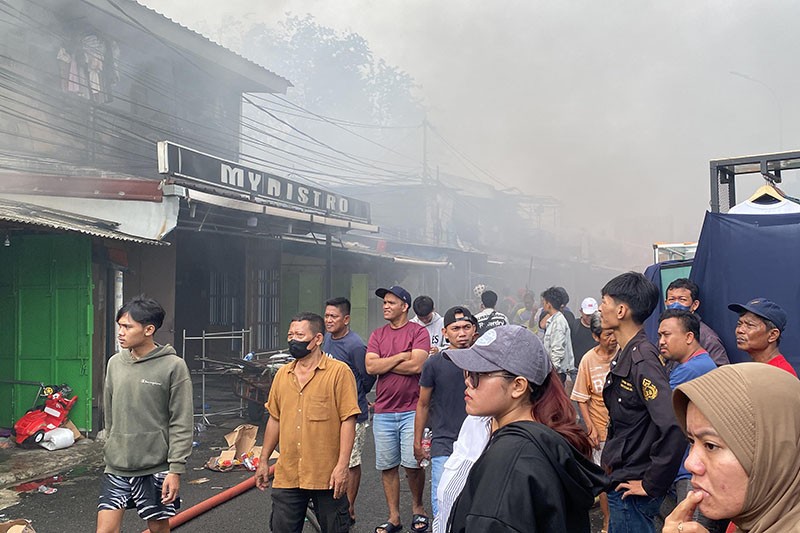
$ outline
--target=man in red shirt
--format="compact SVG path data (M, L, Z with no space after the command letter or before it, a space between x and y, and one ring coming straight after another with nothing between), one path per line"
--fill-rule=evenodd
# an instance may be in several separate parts
M796 376L796 372L780 352L780 338L787 322L787 316L783 309L775 303L764 298L756 298L744 304L735 303L728 305L729 309L739 314L735 332L737 347L743 351L747 352L755 362L763 362L787 371Z

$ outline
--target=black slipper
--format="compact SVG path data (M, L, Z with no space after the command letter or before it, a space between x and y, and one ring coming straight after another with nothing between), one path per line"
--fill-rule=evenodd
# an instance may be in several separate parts
M422 533L427 532L429 528L429 517L425 515L419 514L414 514L412 521L412 531Z
M403 528L402 524L398 524L396 525L388 521L386 521L375 528L375 533L379 533L379 530L383 530L384 533L401 533Z

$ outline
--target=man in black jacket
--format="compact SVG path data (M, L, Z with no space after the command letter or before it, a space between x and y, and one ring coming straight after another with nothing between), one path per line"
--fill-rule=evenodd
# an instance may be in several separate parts
M607 440L602 456L602 463L613 481L608 494L610 514L610 530L616 533L640 533L655 532L653 519L657 514L664 496L676 475L685 450L686 440L677 424L672 408L668 375L659 358L657 349L647 340L642 325L658 303L659 289L639 273L629 272L612 279L602 290L602 301L600 308L602 327L613 329L621 350L612 362L603 392L605 404L609 411L610 422Z

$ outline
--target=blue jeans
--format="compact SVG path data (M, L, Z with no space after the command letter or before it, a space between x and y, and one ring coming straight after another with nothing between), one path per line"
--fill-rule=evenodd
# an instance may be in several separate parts
M444 465L449 456L436 456L431 458L431 499L433 516L438 515L437 492L438 486L444 469Z
M373 415L373 433L375 442L376 468L382 471L392 469L400 465L406 468L420 468L413 454L415 411L395 413L382 413Z
M609 533L655 533L654 518L658 515L663 497L635 496L630 496L622 500L622 491L608 491L608 500L610 515L610 522Z

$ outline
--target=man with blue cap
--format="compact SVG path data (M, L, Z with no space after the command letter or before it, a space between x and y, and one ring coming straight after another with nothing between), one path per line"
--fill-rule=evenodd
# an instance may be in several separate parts
M751 300L745 304L733 303L728 306L729 309L739 314L735 332L737 348L748 353L753 361L765 363L783 369L797 377L797 373L780 352L780 338L787 322L787 316L784 310L774 302L764 298L760 297Z

